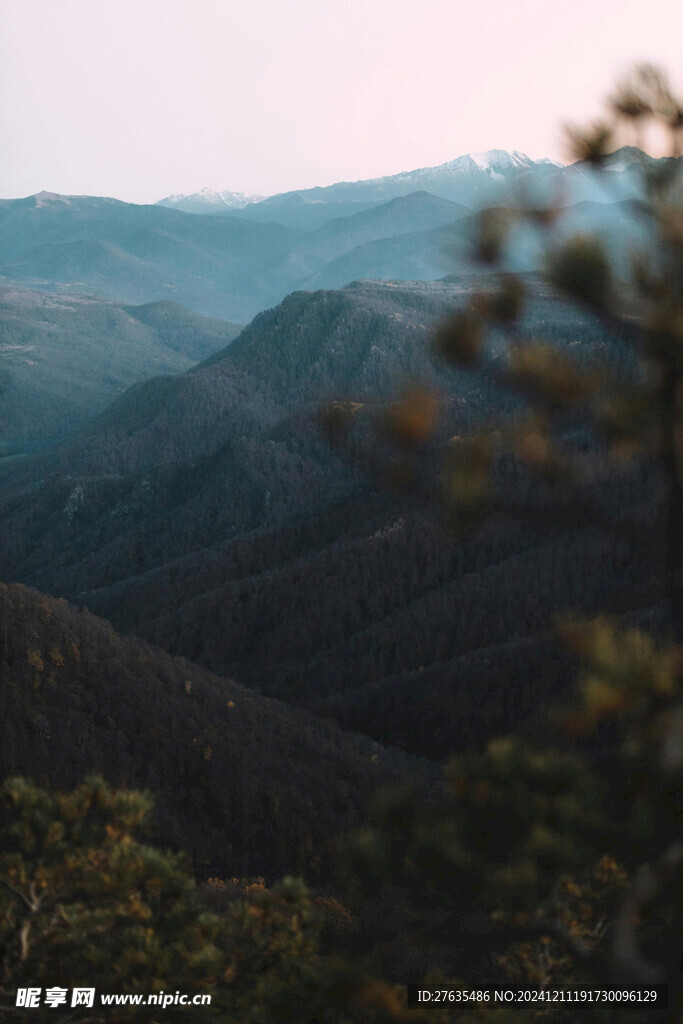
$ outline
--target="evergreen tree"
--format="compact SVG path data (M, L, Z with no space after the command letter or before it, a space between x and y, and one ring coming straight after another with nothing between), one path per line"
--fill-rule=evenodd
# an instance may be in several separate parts
M605 175L613 145L656 128L670 140L669 159L642 162L645 198L634 205L634 215L643 219L649 241L624 272L598 237L555 233L562 208L527 206L482 213L478 252L482 262L501 269L498 287L477 293L441 327L435 342L439 354L458 368L488 368L500 384L523 398L524 413L476 435L451 440L439 457L437 415L423 416L429 401L422 392L397 401L384 417L409 480L437 482L452 525L466 533L491 514L531 517L540 525L566 513L587 522L604 520L597 481L609 481L629 459L657 465L666 513L663 541L668 613L656 636L613 618L558 622L559 635L580 661L580 673L574 705L549 710L543 729L491 740L483 753L454 757L447 769L447 796L434 807L408 793L387 795L376 804L376 827L357 837L353 850L357 877L375 894L388 893L402 923L403 950L394 950L395 964L410 949L421 949L442 973L440 987L518 986L545 989L622 989L669 984L672 1021L683 1021L683 843L681 807L683 788L683 705L681 701L681 642L683 634L683 227L681 208L680 144L683 110L660 71L643 66L613 95L607 120L586 132L570 132L575 153ZM599 362L581 365L544 339L530 341L516 332L527 293L534 286L505 271L505 251L519 223L532 224L549 237L545 283L593 315L627 346L629 358L619 374ZM623 1002L578 1006L541 1003L524 1011L530 1020L648 1021L661 1019L661 1012L642 1004ZM517 472L530 475L529 501L515 508L507 504L501 465L512 458ZM502 1009L480 1004L458 1020L507 1020ZM490 341L505 332L506 358ZM615 520L615 531L636 526Z

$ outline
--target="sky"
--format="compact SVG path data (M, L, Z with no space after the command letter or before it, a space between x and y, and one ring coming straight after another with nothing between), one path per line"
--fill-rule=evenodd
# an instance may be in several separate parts
M651 60L673 72L680 68L683 5L671 0L419 0L174 0L0 0L0 198L16 198L44 190L67 194L107 195L133 202L153 202L172 193L192 193L203 187L268 194L441 164L467 152L498 148L566 161L561 125L593 119L615 80L638 61Z

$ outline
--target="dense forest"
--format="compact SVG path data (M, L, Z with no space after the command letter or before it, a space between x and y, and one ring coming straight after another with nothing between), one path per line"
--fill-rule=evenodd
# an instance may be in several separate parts
M535 714L571 679L571 665L552 637L556 614L606 608L644 620L661 618L657 502L646 499L662 490L655 467L645 462L615 470L597 451L590 480L572 500L601 508L598 518L565 513L566 495L541 485L513 456L500 452L494 469L501 511L466 539L444 529L434 491L405 493L385 485L396 455L378 433L382 405L400 388L431 387L441 398L438 436L445 440L482 429L490 433L525 409L523 395L502 392L497 383L502 333L491 332L491 366L476 372L448 368L430 346L430 334L452 308L463 309L483 282L476 278L446 283L399 285L362 283L339 292L296 293L258 317L229 346L185 374L138 384L62 445L8 464L0 502L3 524L2 573L11 578L83 604L127 631L259 691L299 705L419 755L441 759L458 744L478 744L496 730ZM584 310L567 303L534 276L526 277L529 299L519 328L523 339L543 334L581 366L595 360L606 369L633 376L632 356L621 335L594 324ZM320 428L320 412L332 396L352 404L355 422L343 448L329 444ZM536 524L517 514L532 496L543 514ZM590 441L577 433L572 443L580 448Z
M43 785L70 788L91 772L99 772L115 785L150 789L156 796L156 841L191 853L199 875L229 876L259 874L277 877L285 872L329 875L335 834L364 815L367 790L391 781L420 780L425 789L434 788L439 774L426 764L269 699L140 641L118 636L107 622L21 585L0 585L0 670L3 729L2 776L26 775Z

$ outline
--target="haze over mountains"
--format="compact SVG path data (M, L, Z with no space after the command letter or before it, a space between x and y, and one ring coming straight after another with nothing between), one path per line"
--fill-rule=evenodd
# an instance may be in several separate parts
M244 323L262 307L262 301L272 293L264 274L267 267L285 256L302 236L299 231L272 224L262 224L215 217L201 217L155 206L138 206L111 199L59 196L42 192L39 196L0 203L0 277L44 290L96 295L123 303L140 304L162 300L176 301L199 313ZM230 310L241 312L233 317Z
M461 157L445 165L364 182L346 183L277 195L226 214L194 214L163 205L139 206L110 199L60 196L49 193L0 203L0 278L34 289L100 296L124 304L142 304L168 298L204 315L243 323L293 290L341 286L356 278L437 280L449 271L471 272L471 245L476 225L475 212L484 205L503 202L520 193L535 201L594 205L596 215L610 224L619 247L630 244L629 228L618 214L618 205L639 196L640 152L624 149L613 156L608 186L583 164L566 167L500 151ZM539 257L532 243L516 246L520 257L516 269L533 269Z
M117 395L134 382L159 374L175 373L185 369L229 343L241 330L236 325L194 314L169 301L140 306L127 306L94 298L50 294L0 285L0 455L13 443L63 436L103 410Z
M354 203L361 209L372 203L381 202L417 191L423 191L476 209L513 198L513 187L550 198L553 189L563 192L563 206L585 200L607 202L633 198L640 193L638 169L644 154L632 147L622 147L607 160L608 179L598 178L587 165L579 163L567 166L548 159L534 160L518 151L492 150L464 155L436 167L427 167L383 177L280 193L255 202L243 213L250 218L270 219L295 226L311 227L324 211L309 208L336 206L338 214L346 204L349 212ZM181 203L194 203L193 212L224 212L211 189L189 196L175 196L159 201L165 205L179 207Z

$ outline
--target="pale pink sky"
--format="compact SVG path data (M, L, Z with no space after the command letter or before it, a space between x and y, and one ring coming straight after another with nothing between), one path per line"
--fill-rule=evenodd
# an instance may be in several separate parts
M519 149L534 157L563 158L561 123L593 117L615 78L637 60L654 60L674 72L680 69L683 5L675 0L401 0L89 0L0 0L0 197L11 198L43 190L113 196L135 202L150 202L174 192L193 192L204 186L265 193L382 175L445 162L465 152L492 148Z

